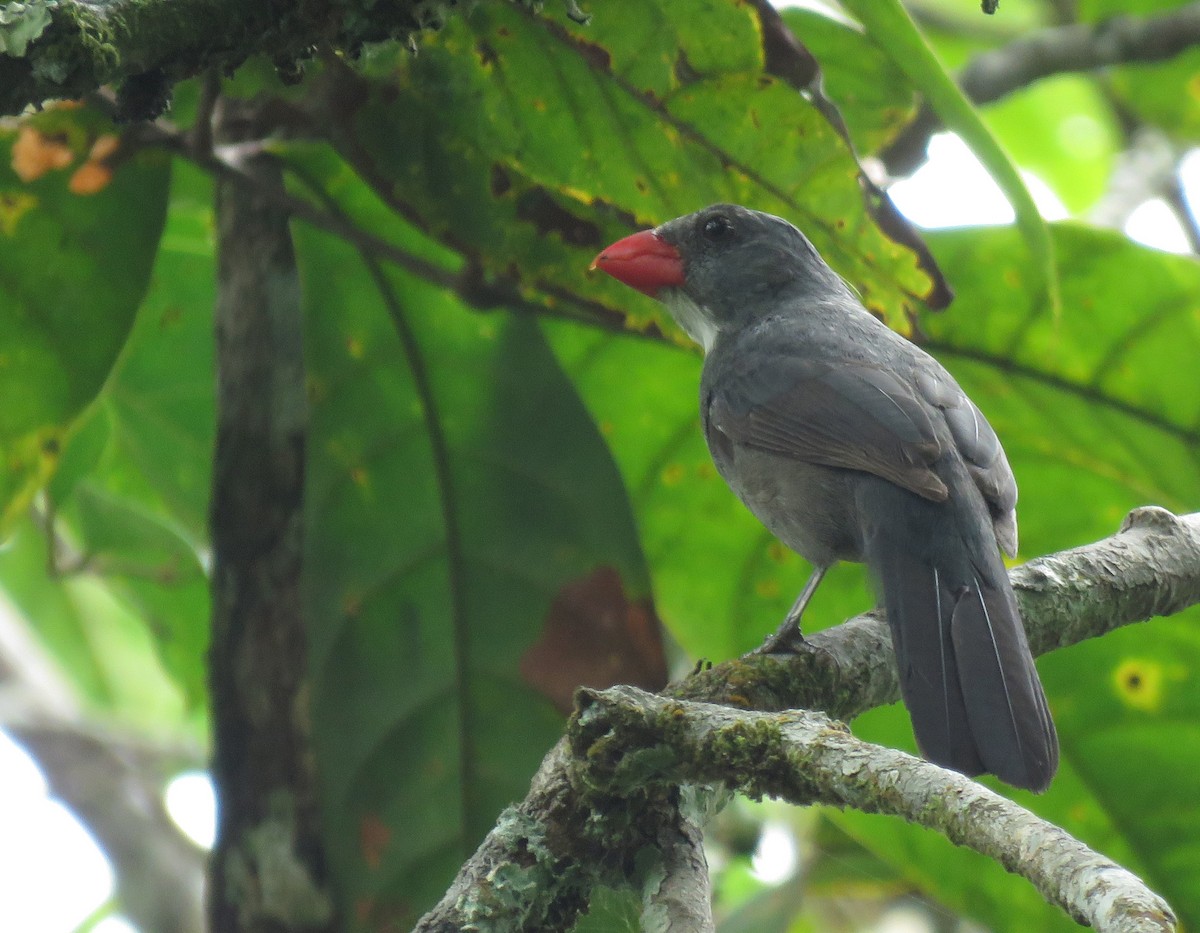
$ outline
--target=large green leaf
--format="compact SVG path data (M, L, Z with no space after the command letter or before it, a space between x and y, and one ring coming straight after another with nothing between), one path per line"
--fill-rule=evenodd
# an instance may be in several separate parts
M179 727L187 709L173 679L160 662L159 646L143 620L120 599L102 577L65 568L61 575L48 574L47 546L42 528L27 518L17 522L0 555L0 597L11 603L50 653L88 713L101 714L151 731L160 737Z
M1028 291L1032 276L1010 230L1002 228L936 234L932 238L937 253L954 271L959 297L952 313L924 319L932 348L978 398L1004 440L1022 489L1021 511L1026 553L1038 553L1110 534L1127 509L1151 501L1180 511L1195 507L1200 498L1200 477L1196 469L1200 427L1200 404L1191 367L1200 352L1200 322L1194 300L1200 285L1200 264L1134 245L1119 235L1067 224L1054 227L1063 278L1063 314L1056 318ZM1087 507L1065 508L1064 495L1082 496Z
M1044 665L1048 689L1063 698L1056 706L1056 715L1070 739L1063 746L1084 786L1100 803L1120 835L1121 846L1135 853L1130 866L1172 904L1184 929L1195 929L1200 917L1200 779L1200 611L1193 610L1179 617L1151 622L1147 628L1122 631L1102 641L1081 646L1059 662ZM1073 678L1088 677L1090 688L1083 697L1071 688Z
M308 504L307 576L312 637L313 716L332 863L349 916L364 929L390 923L405 928L438 897L504 806L525 795L533 769L563 727L536 673L534 646L553 636L565 592L580 598L568 609L576 639L584 639L590 601L647 621L648 578L622 485L596 429L532 320L500 312L484 316L466 310L445 291L392 271L364 274L353 252L331 239L300 236L313 401ZM417 251L421 238L396 223L383 226Z
M206 546L215 415L212 310L215 300L214 273L215 269L211 181L191 166L179 165L173 174L168 225L165 229L147 295L140 308L125 352L101 399L112 420L119 457L105 481L109 488L147 498L196 547Z
M55 514L58 531L76 542L85 562L81 568L93 584L118 602L143 631L146 642L154 646L162 665L191 711L201 711L205 705L205 650L208 643L209 583L194 547L165 516L153 509L153 499L105 489L128 465L114 462L120 453L114 449L101 472L80 485L62 511ZM53 641L57 651L74 649L57 640ZM43 619L35 620L39 631L44 631Z
M327 104L338 116L330 126L341 150L382 195L442 239L461 248L491 276L515 281L530 294L574 307L583 283L577 273L613 238L717 201L735 201L786 215L801 225L837 269L854 281L869 305L897 320L930 287L913 254L883 237L866 214L854 159L838 135L800 94L764 72L756 17L749 5L713 0L699 9L670 4L657 7L620 0L605 7L585 31L505 5L483 6L427 43L417 58L397 63L395 85L341 92ZM588 310L668 325L661 309L611 282L587 285Z
M148 287L119 360L95 404L88 408L64 449L60 468L46 490L56 529L85 560L84 572L139 621L189 708L198 712L205 704L205 652L208 641L209 593L201 556L207 546L207 515L213 431L211 191L207 179L186 165L174 174L168 219ZM69 658L79 651L69 632L55 631L39 616L31 616L50 648L60 657Z
M0 583L7 601L28 621L82 700L100 707L114 705L114 686L108 679L97 652L105 647L94 641L86 621L61 578L54 578L48 572L48 548L43 529L37 527L31 519L17 523L0 554Z
M872 35L845 19L828 15L811 8L795 8L781 10L782 19L820 63L823 76L823 89L837 106L849 129L858 152L864 154L876 152L889 142L916 115L917 93L912 83L886 50L875 41Z
M44 556L34 567L5 561L0 578L47 647L95 707L126 717L138 717L153 707L130 703L128 685L159 682L165 672L192 713L204 706L204 650L207 643L208 587L198 554L204 543L212 428L211 278L211 242L207 183L191 168L175 173L168 222L163 228L163 203L168 177L161 157L140 156L118 168L112 182L95 195L69 195L66 178L34 182L49 192L46 199L28 207L30 229L59 230L64 252L48 260L43 276L65 268L58 291L48 288L46 302L30 301L28 320L54 325L61 366L80 366L84 375L72 376L74 404L58 414L72 422L62 438L56 471L46 488L45 513L59 542L58 571L49 568L45 527L23 526L13 558L31 547ZM85 120L85 111L54 112L56 133L87 140L95 133L65 121ZM179 716L179 706L158 702L158 726ZM80 273L70 271L79 261L67 250L92 250ZM48 389L26 382L29 395ZM149 646L159 657L153 664L144 655ZM96 403L84 397L99 390Z
M170 160L158 150L124 153L111 125L90 109L56 109L0 128L0 348L0 471L0 536L52 473L73 423L98 393L121 350L147 284L163 222Z

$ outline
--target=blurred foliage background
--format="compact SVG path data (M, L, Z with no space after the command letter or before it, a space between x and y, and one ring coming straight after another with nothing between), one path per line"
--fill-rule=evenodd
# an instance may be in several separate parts
M1152 503L1183 513L1200 507L1200 264L1135 242L1121 228L1135 210L1152 203L1197 247L1200 237L1180 169L1200 141L1200 49L1175 47L1155 61L1054 67L973 108L949 80L992 54L1019 76L1021 42L1068 27L1095 44L1110 16L1165 17L1197 6L1168 0L1004 0L998 16L982 17L974 0L914 0L905 7L873 0L772 11L744 0L596 0L584 26L561 8L482 3L421 36L416 52L381 44L349 63L330 57L287 86L261 61L222 81L221 94L256 113L308 219L293 222L304 294L311 428L305 505L311 708L329 862L348 925L361 930L405 929L431 905L560 733L571 686L584 680L661 678L656 618L665 628L671 671L753 648L785 612L808 571L745 512L714 472L699 431L695 393L701 360L655 303L587 270L593 255L613 239L719 200L746 204L793 220L878 314L931 349L987 414L1003 440L1021 487L1022 558L1111 535L1129 508ZM213 164L181 144L209 105L198 80L177 87L173 108L154 128L113 126L100 99L0 121L0 589L12 609L4 625L31 633L74 699L79 726L143 750L137 764L152 789L197 759L206 740L207 520L213 435ZM1187 929L1200 926L1200 621L1193 611L1060 652L1039 662L1063 745L1063 769L1048 794L1019 801L1131 869L1171 902ZM710 833L720 930L876 930L901 908L931 929L1060 930L1074 924L998 866L891 818L735 803ZM909 127L926 99L981 157L1017 207L1013 224L923 233L934 263L897 238L880 189L920 165L926 138ZM840 567L826 583L805 624L829 626L872 605L859 567ZM855 721L857 735L914 750L906 714L894 706ZM1049 224L1033 210L1022 176L1057 195L1067 217ZM616 928L621 905L579 929ZM111 908L135 917L127 885ZM957 297L940 305L938 269Z

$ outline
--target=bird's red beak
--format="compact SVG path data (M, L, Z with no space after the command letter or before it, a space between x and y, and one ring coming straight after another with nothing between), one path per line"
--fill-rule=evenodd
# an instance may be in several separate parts
M681 286L685 282L682 258L677 250L652 231L643 231L619 240L601 252L592 263L591 268L598 268L625 284L655 298L664 287Z

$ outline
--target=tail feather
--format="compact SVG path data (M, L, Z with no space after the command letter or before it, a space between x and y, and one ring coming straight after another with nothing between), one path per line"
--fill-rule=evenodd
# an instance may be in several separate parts
M971 686L963 692L972 733L981 738L981 755L987 770L1009 784L1041 791L1048 786L1058 764L1057 737L1018 614L1011 587L991 588L975 578L973 587L963 591L954 608L951 623L951 634L961 680Z
M892 633L902 692L921 751L931 761L969 775L991 772L1011 785L1040 791L1047 787L1058 765L1057 737L984 504L971 498L973 487L955 487L948 502L934 503L884 481L865 483L859 505L864 520L866 560L878 582Z
M968 775L976 775L986 770L972 734L950 631L951 616L955 603L954 595L941 585L937 568L920 565L910 548L879 548L877 559L870 562L882 585L884 602L891 627L903 698L910 714L919 746L928 759ZM926 625L897 624L898 620L923 620Z

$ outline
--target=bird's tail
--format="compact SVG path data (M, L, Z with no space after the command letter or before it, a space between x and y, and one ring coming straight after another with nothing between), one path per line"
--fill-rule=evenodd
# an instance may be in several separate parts
M910 714L918 744L928 760L971 776L987 771L1014 786L1042 792L1049 784L1059 762L1057 737L985 506L960 464L948 467L963 470L962 477L951 477L952 498L942 503L931 502L883 480L865 483L859 504L864 521L866 562L878 582L892 633L903 697Z

